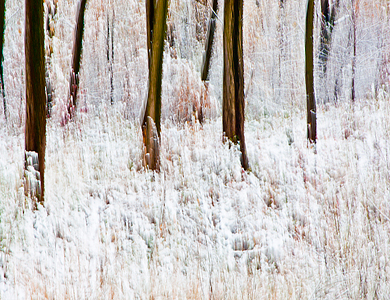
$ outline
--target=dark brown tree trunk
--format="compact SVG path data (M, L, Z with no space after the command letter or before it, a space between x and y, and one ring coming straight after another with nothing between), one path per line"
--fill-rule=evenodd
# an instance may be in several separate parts
M72 117L74 113L77 106L77 96L79 84L79 75L81 59L82 49L82 44L84 28L84 18L86 3L87 0L80 0L77 15L74 44L73 45L73 49L72 68L70 78L70 101L69 105L68 110L70 117Z
M147 37L148 53L149 79L148 96L142 124L143 137L145 148L145 165L154 170L159 170L159 138L161 129L160 125L161 109L161 92L162 70L164 46L164 42L166 31L166 20L167 16L168 0L159 0L155 2L152 0L146 0L147 18Z
M113 11L111 24L110 21L110 16L108 12L107 19L107 58L109 66L110 78L110 89L111 87L110 93L111 105L115 104L114 103L114 88L113 79L114 75L113 72L114 52L114 30L115 12ZM110 23L112 27L110 31Z
M332 34L335 23L336 13L338 9L339 5L339 0L336 0L333 4L331 9L329 0L321 0L321 32L320 45L319 58L323 73L325 75L327 67L327 61L329 56Z
M358 8L358 0L352 0L352 17L353 43L353 47L352 66L352 73L351 92L351 98L352 102L355 102L356 95L355 94L355 86L356 66L356 15Z
M205 81L209 80L209 71L212 52L213 45L214 41L214 36L216 24L216 19L217 15L216 15L218 8L218 0L213 0L213 2L211 14L208 26L205 49L203 60L201 76L201 81Z
M25 138L25 151L33 151L38 154L40 178L41 184L41 195L39 201L44 202L44 176L45 156L46 134L46 108L45 85L45 64L44 41L43 6L43 2L38 0L26 0L25 5L26 18L25 21L25 52L26 74L26 115Z
M305 75L306 89L307 111L307 137L311 143L316 143L317 136L316 127L317 129L316 118L316 104L314 88L314 70L313 47L313 38L314 16L314 0L308 0L306 20L305 45Z
M3 102L4 115L6 120L7 120L7 105L5 97L4 81L3 68L3 63L4 59L3 54L4 43L5 23L5 0L0 0L0 32L1 36L0 41L0 74L1 86Z
M245 109L244 90L244 72L243 49L243 31L242 27L243 15L243 0L225 0L224 13L223 51L224 62L223 81L223 128L224 136L233 142L240 144L242 166L246 171L248 168L248 160L246 150L244 131L244 124L245 118L244 113Z
M148 69L150 70L151 57L152 53L152 47L153 31L153 27L155 19L154 13L155 9L155 1L157 0L146 0L146 10L147 30L147 43L148 63Z
M327 80L327 64L330 53L331 48L332 34L335 24L336 13L339 7L340 0L333 1L332 7L330 4L330 0L321 0L321 29L320 34L319 57L319 65L321 69L319 75L319 86L324 87L322 96L324 97L324 101L329 101L330 97L326 88Z

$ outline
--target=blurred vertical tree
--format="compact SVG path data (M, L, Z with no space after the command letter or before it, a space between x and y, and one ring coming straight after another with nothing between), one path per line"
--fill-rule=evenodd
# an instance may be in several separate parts
M215 29L216 27L216 22L218 7L218 0L213 0L211 10L210 18L208 24L205 45L205 50L203 54L203 59L201 73L201 79L204 84L204 88L202 92L201 101L198 113L199 122L203 124L203 108L205 104L206 100L208 96L208 89L209 73L212 53L213 49Z
M0 32L1 36L0 41L0 74L1 86L3 102L4 115L6 120L7 120L7 105L5 97L4 81L3 68L3 63L4 59L3 54L4 43L5 23L5 4L6 4L5 0L0 0Z
M142 122L143 139L145 147L145 157L144 162L151 170L159 170L159 150L161 107L161 93L162 71L164 44L166 29L166 23L168 4L168 0L146 0L147 41L148 57L149 77L148 96Z
M36 152L38 155L41 186L41 193L39 201L43 202L44 198L44 171L45 157L46 135L46 107L45 84L45 62L44 43L43 2L40 0L25 0L25 39L26 95L26 115L25 138L25 150Z
M321 0L321 30L320 45L319 54L320 64L322 68L322 73L325 74L327 69L327 61L329 56L332 34L335 23L336 13L339 6L339 0L335 0L331 7L329 0Z
M152 53L152 45L153 31L154 19L155 1L157 0L146 0L146 11L147 31L147 42L148 62L148 69L150 70L151 57Z
M218 0L213 0L211 15L209 21L207 34L204 54L201 75L201 81L205 81L209 80L209 71L213 45L214 41L214 35L215 31L217 14L218 6Z
M223 130L225 137L236 143L240 143L241 157L241 162L242 166L245 170L249 169L247 156L244 132L245 113L244 84L244 71L243 48L243 0L225 0L224 13L223 48L223 125Z
M352 13L351 11L352 19L352 27L353 43L352 64L352 72L351 93L351 98L352 102L355 102L355 96L356 98L355 91L355 85L356 65L356 47L357 49L356 40L356 36L357 32L356 27L357 29L356 19L356 15L358 11L359 0L351 0L352 2Z
M305 42L305 77L306 89L307 111L307 137L311 143L316 143L317 135L316 126L317 128L316 113L316 104L314 86L314 70L313 47L313 43L314 13L314 0L308 0L307 9L306 21Z
M70 117L72 117L75 111L77 104L77 95L79 84L79 75L81 59L82 49L82 44L84 28L84 19L86 4L87 0L80 0L78 8L76 23L75 36L73 47L72 68L70 78L70 100L68 110Z
M321 27L320 50L319 57L323 73L326 73L326 64L329 56L330 46L332 39L332 34L335 23L336 17L336 12L339 6L340 0L335 0L331 7L329 0L321 0Z
M53 103L52 102L54 93L50 76L51 61L53 52L53 39L55 31L54 21L57 9L58 0L50 1L52 0L45 0L47 8L46 24L45 25L48 37L46 47L46 84L47 106L47 117L50 118L51 116L51 111Z
M107 16L107 60L109 65L110 79L110 89L111 87L110 94L110 102L112 106L114 103L114 86L113 81L114 75L113 71L114 51L114 32L115 12L113 8L112 19L111 23L110 21L110 15L108 11ZM111 25L111 29L110 31L110 27Z
M327 85L327 64L331 49L332 34L335 24L336 14L338 10L340 2L339 0L336 0L331 3L330 0L321 0L321 28L320 32L319 53L319 64L320 68L319 77L319 84L323 89L323 93L320 95L325 98L323 100L326 102L330 100L330 96L328 92ZM334 84L337 85L337 82Z

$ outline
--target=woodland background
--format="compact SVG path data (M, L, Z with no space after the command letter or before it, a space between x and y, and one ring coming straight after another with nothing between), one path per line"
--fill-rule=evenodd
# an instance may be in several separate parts
M321 11L319 2L315 1L315 88L317 99L317 143L314 148L307 142L304 41L307 0L263 1L244 1L243 35L245 76L245 131L250 171L242 171L237 147L222 142L222 45L223 1L220 1L204 121L201 125L193 112L205 91L199 76L211 3L186 0L169 2L163 69L160 173L142 168L142 136L139 121L142 104L147 95L148 75L145 2L129 0L87 1L77 114L73 120L65 124L77 1L59 0L52 24L54 36L45 35L46 54L52 51L48 73L54 91L51 117L47 119L45 203L33 210L33 202L24 192L25 67L24 44L24 0L7 0L4 52L4 70L7 116L0 115L0 299L373 299L386 299L390 293L390 192L389 25L390 2L382 0L340 1L332 36L326 78L322 78L319 57ZM355 102L351 101L354 23L356 31ZM355 23L351 20L353 8L356 14Z

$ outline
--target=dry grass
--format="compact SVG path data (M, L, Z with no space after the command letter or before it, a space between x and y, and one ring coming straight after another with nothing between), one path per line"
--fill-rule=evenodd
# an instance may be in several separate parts
M107 3L100 0L92 0L87 9L85 38L81 76L81 108L75 121L64 127L60 126L66 96L76 1L59 2L53 46L52 76L56 91L53 115L48 123L46 169L47 203L36 211L31 211L29 199L24 198L22 182L24 137L23 42L23 14L18 1L7 1L7 25L5 60L6 84L10 116L8 125L0 119L0 248L0 298L11 299L386 299L390 292L389 186L390 126L387 86L383 86L373 93L364 90L373 78L369 75L359 91L360 99L353 107L342 97L336 105L329 103L318 106L318 137L317 154L307 146L305 126L303 55L304 1L288 1L282 14L277 5L262 1L246 1L244 26L248 36L245 42L246 83L253 82L247 90L246 132L251 173L242 172L237 148L223 144L220 114L222 57L221 22L217 23L217 37L210 82L206 90L198 75L203 47L201 38L187 39L204 31L194 23L208 11L197 2L197 9L188 1L171 1L170 22L174 24L175 56L166 48L163 81L163 119L161 137L161 173L152 173L141 168L141 135L137 119L146 92L147 66L144 8L144 2L119 0ZM372 71L371 62L379 50L364 61L365 47L375 37L377 26L362 27L365 23L388 24L380 0L372 2L361 1L360 82ZM110 105L108 67L106 53L107 14L115 10L115 60L114 65L115 105ZM341 88L348 94L348 62L344 61ZM331 60L335 74L338 60L348 56L340 49ZM348 26L339 27L337 41L344 39ZM200 106L204 119L202 127L198 122ZM375 21L370 11L379 12L381 18ZM381 51L388 48L388 39L384 39ZM387 61L378 59L378 64L385 68Z

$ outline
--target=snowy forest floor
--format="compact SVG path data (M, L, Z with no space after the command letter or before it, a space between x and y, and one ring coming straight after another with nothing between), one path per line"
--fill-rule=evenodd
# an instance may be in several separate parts
M90 0L86 12L82 62L80 74L79 105L75 119L66 125L61 125L68 98L69 80L77 0L59 1L53 23L54 35L51 40L46 36L46 48L52 51L47 68L54 92L52 117L48 119L45 179L45 204L33 211L31 200L24 195L23 179L25 102L24 29L24 0L7 0L4 63L5 86L8 114L7 123L0 108L0 299L330 299L388 299L390 292L390 113L388 85L389 22L390 11L385 1L361 0L357 26L356 103L351 106L351 50L350 1L341 1L340 17L333 32L333 47L329 57L326 81L322 82L317 69L316 78L318 101L318 143L315 149L307 146L304 67L305 0L279 1L244 1L244 57L246 93L246 115L245 132L250 171L242 172L238 148L222 143L222 33L223 17L221 0L210 73L209 96L203 126L191 118L193 108L199 106L204 89L199 74L210 11L206 1L170 0L168 34L164 55L162 97L161 173L153 173L142 168L142 136L136 120L146 94L148 77L147 62L145 0ZM331 102L323 106L327 95Z
M165 120L162 131L161 172L155 173L141 169L141 138L139 128L124 118L120 105L79 114L75 120L63 127L48 120L46 166L46 203L35 211L31 210L31 201L23 195L23 166L24 134L22 128L12 128L3 121L0 125L0 299L308 299L385 299L390 293L390 136L389 104L387 99L358 101L353 108L349 105L328 105L319 107L317 154L307 146L304 114L298 110L287 113L248 120L246 124L247 145L251 171L246 173L241 170L238 149L222 143L221 119L209 120L202 126L197 122L188 122L180 127Z

